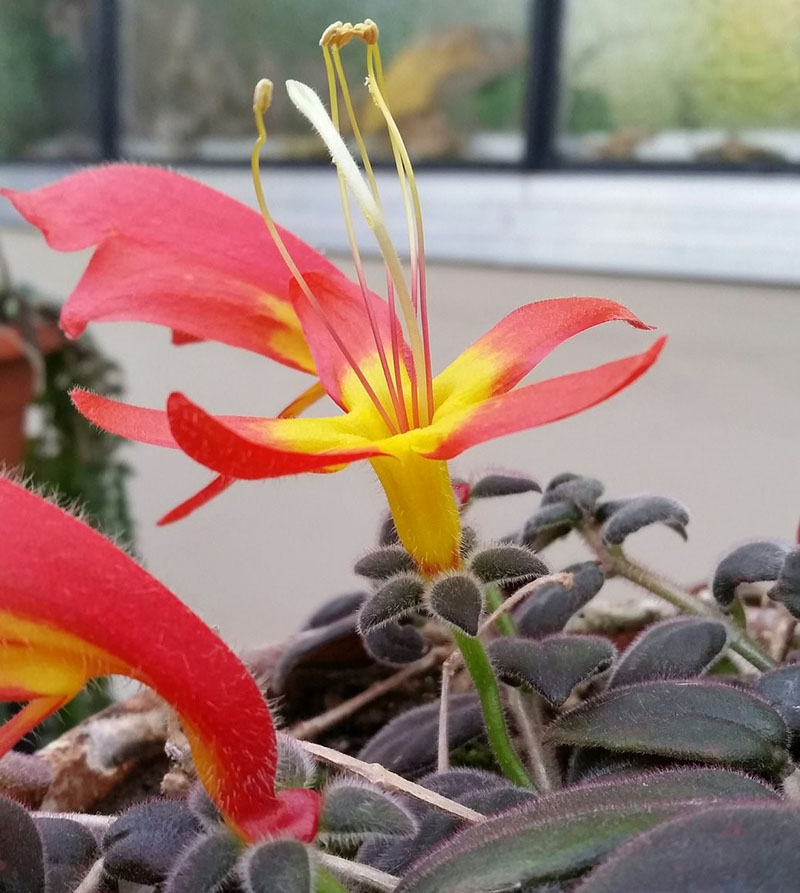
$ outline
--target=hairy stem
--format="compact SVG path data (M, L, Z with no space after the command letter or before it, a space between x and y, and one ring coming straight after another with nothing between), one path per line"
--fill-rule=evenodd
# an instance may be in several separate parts
M533 788L533 783L516 753L509 737L502 706L497 680L485 649L480 640L454 629L452 635L472 680L479 698L491 748L501 769L510 780L522 787Z
M761 672L775 668L775 663L761 647L719 609L704 603L676 585L667 581L648 569L632 561L624 555L621 548L608 549L597 527L585 521L580 530L584 539L601 561L607 574L621 576L660 597L684 613L711 618L725 624L728 634L729 647Z

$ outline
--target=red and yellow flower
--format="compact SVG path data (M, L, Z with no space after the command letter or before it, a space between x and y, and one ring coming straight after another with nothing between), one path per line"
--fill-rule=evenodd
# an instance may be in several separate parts
M84 392L73 394L79 411L108 430L139 441L180 449L219 475L211 491L230 480L275 477L309 471L333 471L361 458L370 462L386 492L400 539L427 575L457 566L461 525L446 462L477 443L570 416L608 398L640 376L656 360L665 340L658 340L644 352L594 368L519 387L524 377L561 342L600 323L619 319L637 328L649 328L624 306L601 298L579 297L529 303L510 314L435 377L432 370L426 292L424 236L416 184L408 154L385 100L376 26L368 20L358 26L334 24L321 40L330 86L330 115L312 89L292 80L286 84L291 100L322 136L336 165L357 278L353 283L301 241L275 226L262 193L258 171L258 151L266 136L263 119L271 98L271 83L261 81L253 103L260 135L253 157L254 178L265 228L251 211L176 174L126 166L85 173L29 194L7 193L21 213L43 230L52 246L66 250L97 244L90 266L64 308L63 325L70 334L78 334L89 320L140 319L163 324L194 337L211 338L254 350L305 371L315 371L325 391L344 412L325 418L250 418L210 415L182 394L172 393L164 411L126 405ZM408 222L409 262L404 266L389 238L380 194L358 127L340 58L340 48L355 38L367 46L367 88L387 123ZM357 205L373 231L386 267L387 299L378 298L367 285L351 221L351 201ZM341 103L362 156L360 169L339 134Z
M0 480L0 701L28 701L21 711L0 727L0 756L36 725L75 696L90 678L112 674L128 675L158 692L178 713L190 743L199 778L231 827L247 841L274 835L293 836L308 842L316 835L319 815L319 796L312 790L296 789L276 792L274 785L277 756L276 737L269 710L251 674L220 638L158 581L107 540L74 517L7 479Z

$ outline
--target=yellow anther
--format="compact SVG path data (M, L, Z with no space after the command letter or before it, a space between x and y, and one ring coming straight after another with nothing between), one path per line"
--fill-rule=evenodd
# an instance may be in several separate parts
M256 114L263 116L266 112L271 104L273 92L273 84L271 80L263 78L255 85L253 100L253 109Z

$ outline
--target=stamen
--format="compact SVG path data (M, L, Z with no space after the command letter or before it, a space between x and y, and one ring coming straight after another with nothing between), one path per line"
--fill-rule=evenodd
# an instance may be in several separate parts
M390 399L394 408L395 417L401 430L408 431L407 417L403 424L404 408L400 404L389 367L376 316L363 268L353 225L348 193L342 172L337 167L337 176L346 229L356 272L363 299ZM322 47L328 81L330 97L331 119L335 127L339 132L338 93L336 87L336 80L330 50L324 43Z
M376 24L367 18L364 23L368 36L375 39L368 43L368 87L373 98L384 117L390 136L393 152L399 154L410 188L416 226L416 257L412 257L412 269L418 261L417 275L419 284L419 308L422 330L422 339L424 347L425 397L427 422L430 423L433 410L433 384L426 288L426 279L423 224L418 191L411 161L398 127L389 109L383 94L386 92L381 59L377 41L378 30ZM401 186L406 180L401 176Z
M258 134L251 157L251 167L254 186L260 211L272 239L287 266L312 307L320 318L348 364L353 370L382 419L391 433L398 433L395 425L384 408L371 385L331 323L297 267L286 246L268 209L260 178L260 150L266 141L266 129L264 118L271 102L273 85L268 79L261 79L254 88L253 111Z
M425 353L421 334L411 300L403 269L388 233L385 220L354 160L316 93L308 86L299 82L290 80L286 84L290 99L318 132L328 148L334 162L340 169L376 238L380 250L396 288L410 342L415 373L425 368ZM423 395L423 416L430 421L429 408L432 404L426 391Z

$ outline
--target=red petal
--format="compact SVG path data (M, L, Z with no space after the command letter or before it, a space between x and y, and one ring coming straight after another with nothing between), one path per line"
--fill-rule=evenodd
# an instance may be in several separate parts
M200 776L224 813L239 827L264 818L278 808L273 786L277 755L273 723L263 697L245 666L217 635L167 589L109 541L62 510L6 479L0 479L0 612L47 626L48 636L57 630L110 654L108 672L122 672L152 687L179 712L193 744L202 745L194 752ZM65 639L64 647L75 652L79 647L74 638Z
M590 297L570 297L545 300L529 304L514 310L466 350L435 379L436 404L441 408L450 396L461 403L476 402L507 391L514 387L550 352L570 337L602 323L619 320L641 329L651 329L627 308L612 300Z
M385 406L390 406L385 380L381 369L375 338L360 287L340 274L310 273L304 277L324 316L315 310L299 285L294 281L290 288L290 295L310 348L319 378L332 399L345 409L350 409L342 392L343 381L353 378L352 367L330 332L331 328L336 332L350 355L365 375ZM370 292L371 305L374 309L376 326L390 369L392 369L390 328L388 306L379 296ZM408 361L408 348L400 338L404 368ZM359 397L363 397L363 390L359 384Z
M204 339L189 334L180 330L174 329L172 330L171 339L173 345L179 346L202 342Z
M234 483L235 479L218 475L207 485L191 497L174 508L157 521L157 526L164 526L183 519L227 489Z
M319 439L314 437L310 443L297 442L293 445L289 438L280 438L280 431L294 432L298 423L306 421L320 423L324 420L215 418L180 393L172 393L169 398L167 408L171 431L180 448L198 462L222 475L242 479L262 479L315 471L361 459L384 455L383 451L368 443L358 447L320 449L313 444ZM336 435L334 431L330 440L335 443ZM246 435L233 429L234 424Z
M472 446L504 435L550 423L568 417L591 407L614 395L638 378L655 362L667 339L661 337L645 352L590 369L546 380L497 396L473 407L438 418L428 430L422 429L420 435L437 437L438 443L434 449L423 452L430 459L450 459Z
M248 287L252 293L271 294L288 306L288 288L291 277L259 214L240 202L182 175L153 167L119 164L88 169L29 193L0 189L27 220L41 229L52 248L68 251L99 244L107 238L131 239L156 252L157 256L175 255L168 271L167 293L174 289L174 277L181 268L188 276L195 272L208 279L214 271L221 282L216 291L221 292L233 282L241 285L230 292L231 312L238 310L244 318L238 330L253 324L253 303L238 304L241 288ZM280 229L287 246L300 270L319 270L336 274L336 268L323 256L287 231ZM206 295L198 290L193 300L182 303L181 322L173 326L192 336L234 342L202 329L195 316ZM99 308L90 300L84 307L80 284L67 304L67 319L71 332L78 332ZM148 305L138 317L136 297L131 295L126 318L172 323L152 318L157 309ZM156 288L158 271L143 267L141 273L148 274L152 286ZM108 289L114 290L114 269L105 268ZM250 347L256 337L253 333L245 346ZM169 307L170 319L174 318L176 307ZM266 347L258 350L271 355Z
M113 434L135 441L170 448L177 448L177 444L170 431L166 411L141 407L125 403L90 392L75 388L70 393L71 400L81 414L96 425Z

